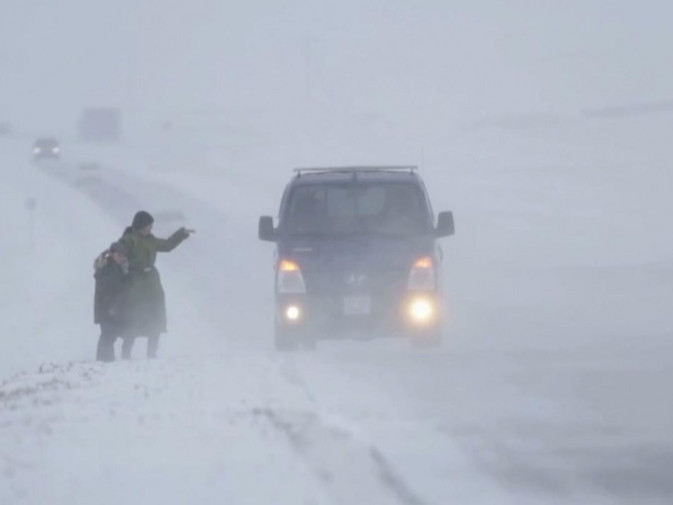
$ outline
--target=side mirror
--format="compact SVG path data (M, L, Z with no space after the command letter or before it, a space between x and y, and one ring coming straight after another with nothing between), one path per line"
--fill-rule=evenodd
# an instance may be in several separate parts
M448 211L443 211L438 214L438 220L436 229L435 233L437 237L443 237L453 235L455 231L454 221L452 212Z
M276 241L276 231L273 225L273 218L270 216L261 216L259 220L258 229L258 236L260 240L267 241Z

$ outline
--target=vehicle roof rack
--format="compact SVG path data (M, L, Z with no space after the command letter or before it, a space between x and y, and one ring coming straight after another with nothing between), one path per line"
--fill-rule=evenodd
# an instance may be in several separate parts
M375 165L371 166L353 166L331 167L318 167L296 168L292 170L300 177L303 173L353 173L368 172L391 171L401 171L413 173L419 169L416 165L393 165L389 166L381 165Z

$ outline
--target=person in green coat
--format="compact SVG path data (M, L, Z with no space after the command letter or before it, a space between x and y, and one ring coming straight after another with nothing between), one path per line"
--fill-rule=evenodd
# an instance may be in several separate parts
M130 279L128 299L130 326L122 345L122 359L130 359L134 341L137 336L144 336L148 337L147 358L156 358L160 334L167 332L165 296L158 271L155 265L157 252L170 252L194 232L182 227L166 239L157 238L152 234L153 218L150 213L141 210L135 214L131 227L126 229L120 241L126 245Z

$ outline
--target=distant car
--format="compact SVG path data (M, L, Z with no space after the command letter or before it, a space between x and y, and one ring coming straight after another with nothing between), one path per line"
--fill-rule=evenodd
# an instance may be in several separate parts
M59 143L54 137L41 137L36 140L33 145L33 160L54 159L59 159L61 154L61 148Z
M415 167L385 167L352 167L317 169L298 169L286 188L281 200L278 225L274 227L272 216L261 216L258 231L260 240L276 242L275 281L275 344L277 350L289 350L298 346L313 347L318 339L350 333L369 335L404 334L416 343L435 345L441 342L443 311L442 288L442 252L437 239L455 233L452 212L439 212L436 223L425 187Z

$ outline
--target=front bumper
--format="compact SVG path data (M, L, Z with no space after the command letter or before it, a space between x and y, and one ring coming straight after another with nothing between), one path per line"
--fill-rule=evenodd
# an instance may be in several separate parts
M52 153L49 152L45 153L38 153L33 155L33 159L34 161L45 160L59 160L60 158L60 154Z
M309 332L319 338L334 338L354 332L384 335L433 331L440 327L443 319L441 298L437 292L409 292L401 295L356 293L323 294L277 295L275 314L276 326L286 331Z

